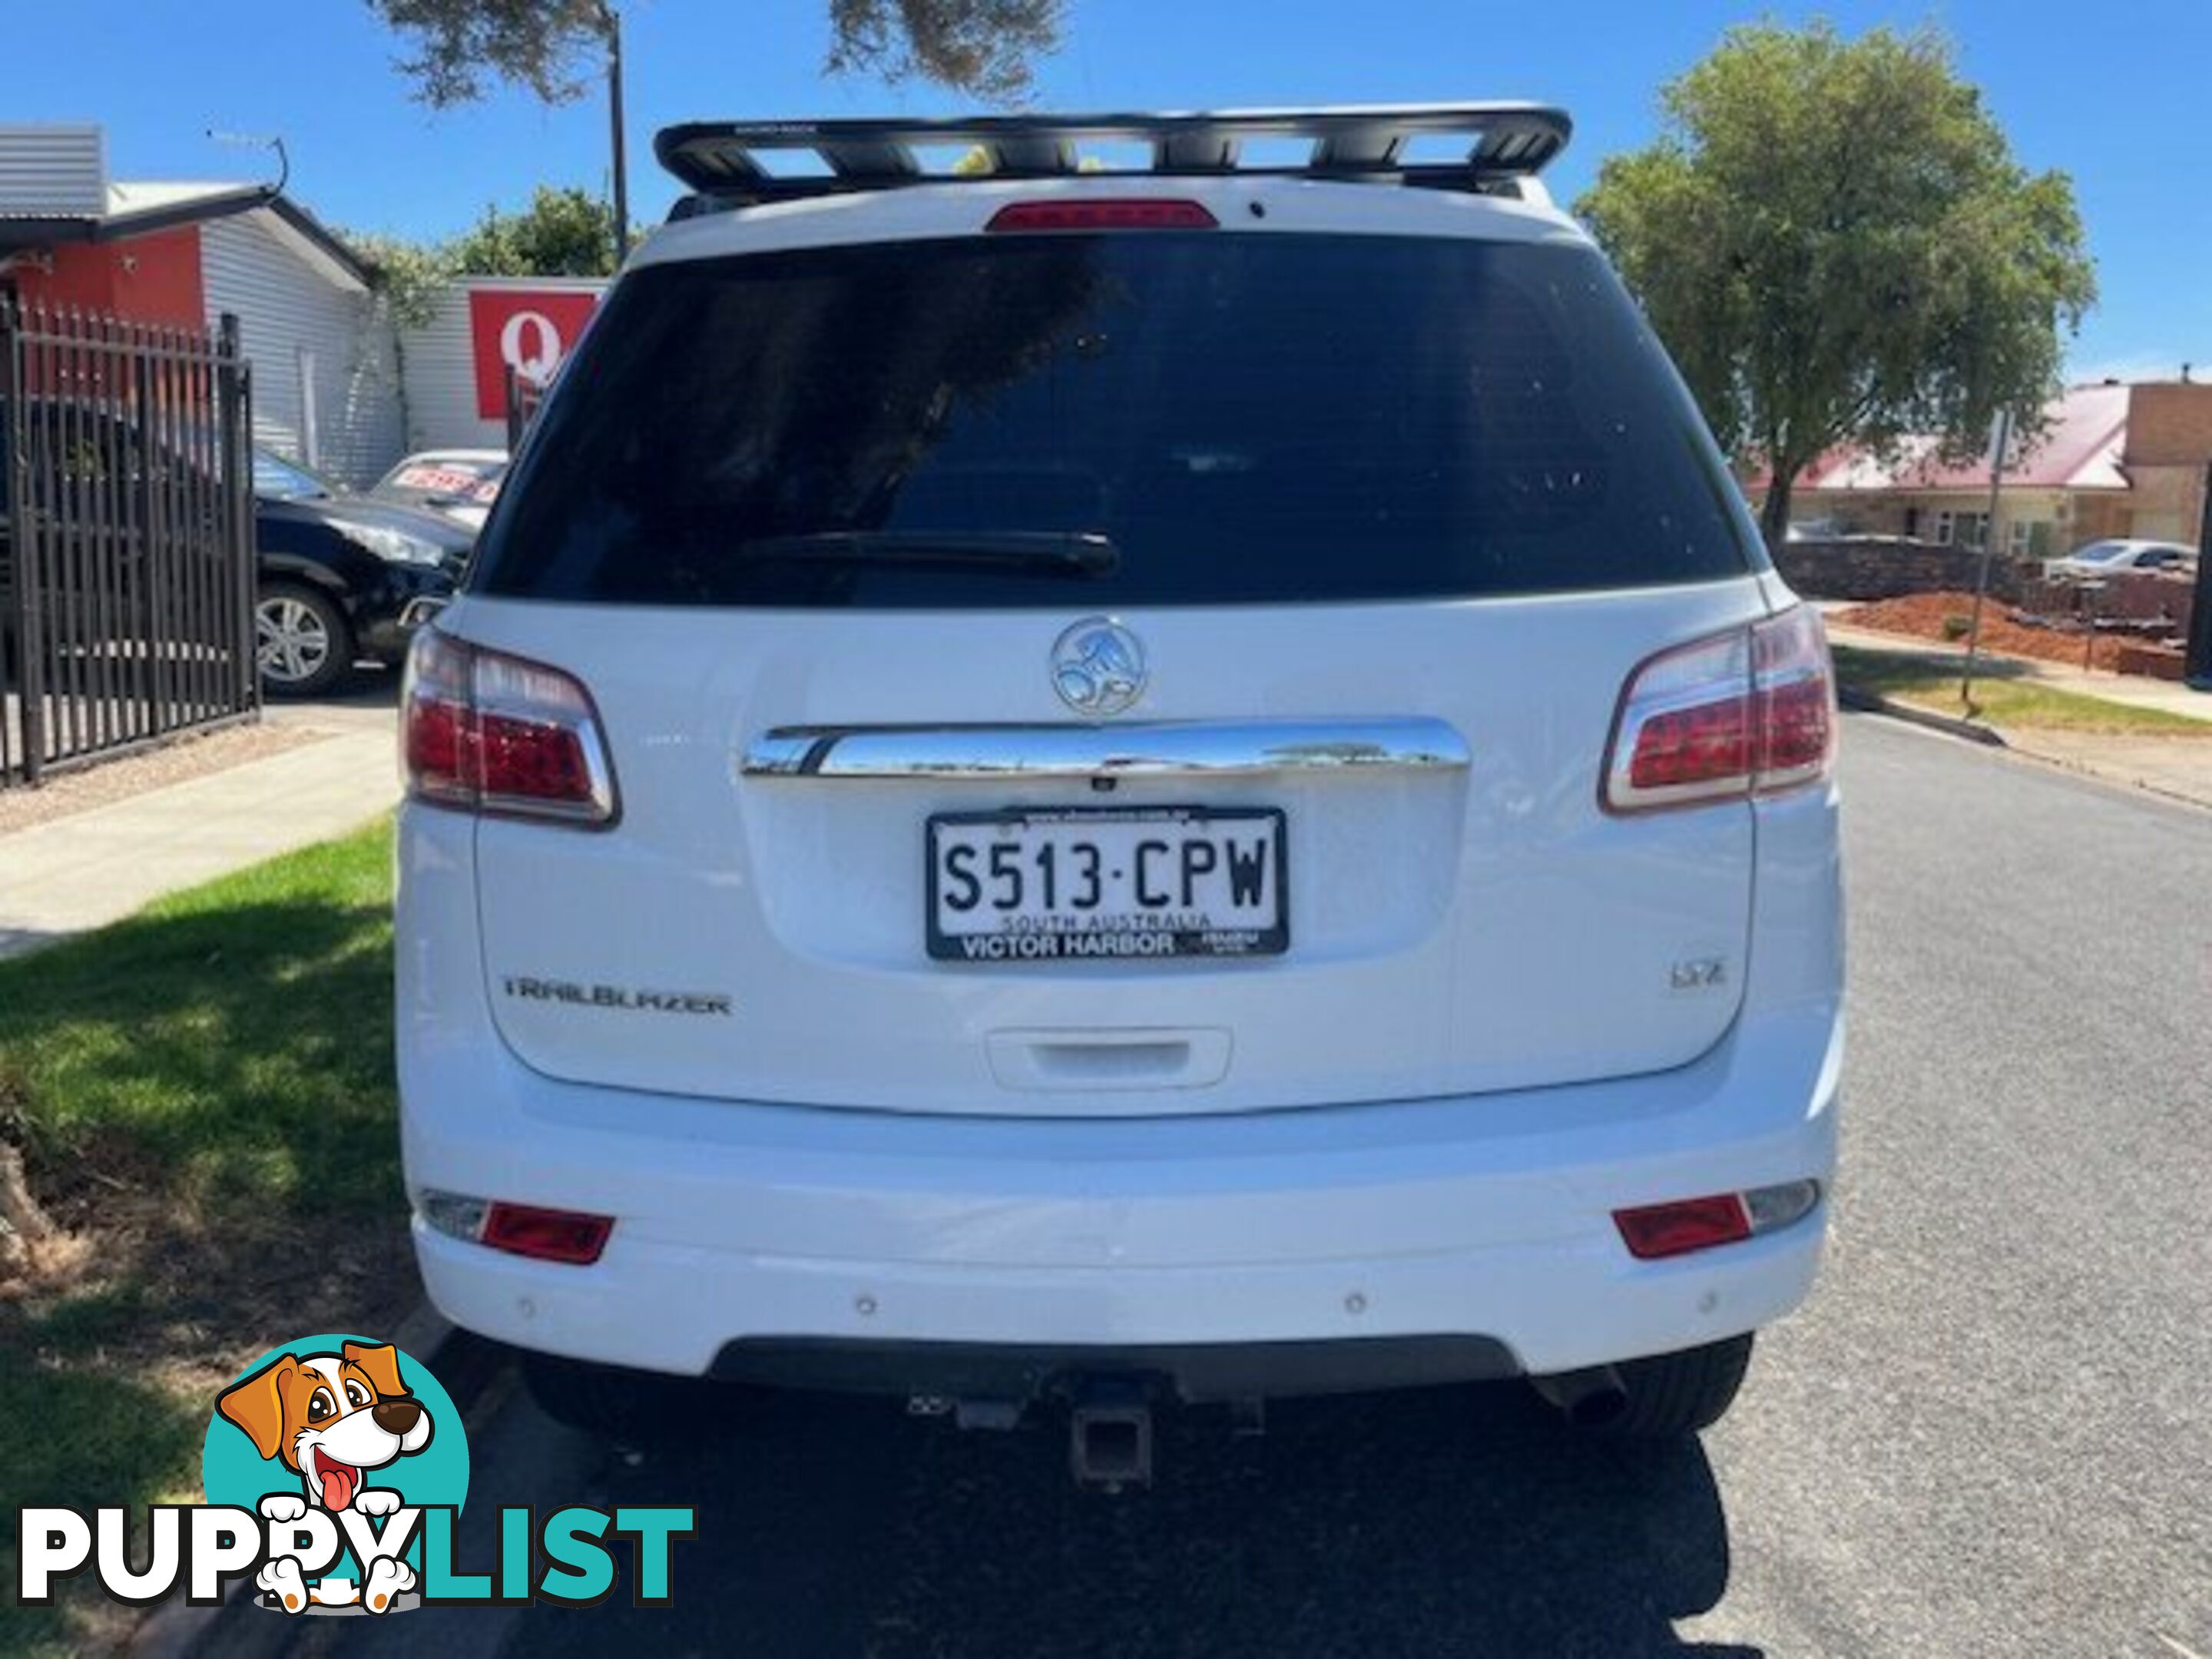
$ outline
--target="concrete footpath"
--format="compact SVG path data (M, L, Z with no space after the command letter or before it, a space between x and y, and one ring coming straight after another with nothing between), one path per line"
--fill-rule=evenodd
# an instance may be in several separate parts
M2175 737L2131 738L2050 730L2007 731L2007 747L2014 754L2116 784L2212 810L2212 738Z
M40 945L119 919L158 897L352 829L393 805L399 796L390 715L337 723L298 747L0 836L0 957L19 954Z

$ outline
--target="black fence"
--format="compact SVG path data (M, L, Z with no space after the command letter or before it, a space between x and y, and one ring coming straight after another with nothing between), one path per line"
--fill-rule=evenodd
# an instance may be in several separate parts
M230 316L214 331L155 327L94 315L20 307L0 295L0 785L38 782L46 773L187 731L254 716L260 706L253 620L255 566L249 374Z

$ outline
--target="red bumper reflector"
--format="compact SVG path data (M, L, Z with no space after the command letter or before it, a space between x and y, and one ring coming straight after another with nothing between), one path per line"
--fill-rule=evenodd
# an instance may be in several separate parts
M1017 203L1000 209L985 226L988 232L1082 231L1104 229L1188 229L1218 228L1215 216L1199 202L1179 199L1139 198L1087 199L1068 198Z
M488 1246L532 1259L575 1265L587 1265L599 1260L614 1225L613 1218L495 1201L489 1206L480 1241Z
M1752 1225L1740 1196L1730 1194L1616 1211L1613 1218L1630 1253L1639 1260L1662 1259L1751 1237Z

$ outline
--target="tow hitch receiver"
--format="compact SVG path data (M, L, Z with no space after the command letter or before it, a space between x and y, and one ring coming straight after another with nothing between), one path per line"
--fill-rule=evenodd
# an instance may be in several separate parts
M1140 1382L1116 1379L1091 1382L1076 1395L1071 1410L1071 1468L1078 1484L1114 1492L1129 1486L1149 1486L1152 1477L1153 1423L1148 1396Z

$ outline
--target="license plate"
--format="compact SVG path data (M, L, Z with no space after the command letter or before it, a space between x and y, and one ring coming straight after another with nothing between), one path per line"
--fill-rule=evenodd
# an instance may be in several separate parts
M1288 948L1284 813L1278 809L1174 809L1012 811L932 816L927 822L927 951L934 959L1009 962L1273 955Z

